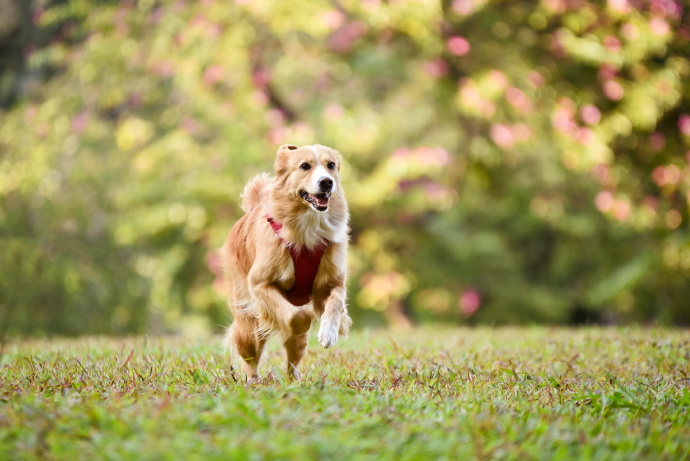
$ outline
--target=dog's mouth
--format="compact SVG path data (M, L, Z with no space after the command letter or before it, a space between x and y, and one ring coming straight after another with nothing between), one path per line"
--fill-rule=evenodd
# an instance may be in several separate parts
M324 192L316 194L309 194L306 190L302 190L298 193L303 199L311 204L313 208L319 211L327 211L330 197L331 193L326 193Z

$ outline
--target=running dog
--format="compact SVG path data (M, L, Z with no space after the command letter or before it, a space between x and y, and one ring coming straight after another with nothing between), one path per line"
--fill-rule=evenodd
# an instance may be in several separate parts
M298 365L305 353L309 328L315 317L320 319L318 341L325 348L333 347L339 336L346 337L352 323L346 307L346 264L349 212L340 182L341 156L336 150L320 145L303 146L283 145L278 149L274 166L275 178L263 173L250 180L242 193L242 208L246 214L234 225L220 252L230 286L229 306L234 318L225 337L225 347L234 346L242 359L242 368L250 384L258 379L258 368L264 346L269 336L276 335L285 347L287 355L287 371L290 378L299 379Z

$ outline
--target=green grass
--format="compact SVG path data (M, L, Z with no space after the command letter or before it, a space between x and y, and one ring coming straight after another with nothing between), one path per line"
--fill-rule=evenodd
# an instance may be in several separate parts
M313 332L300 383L285 383L282 350L273 343L261 368L262 382L246 390L236 362L230 370L215 338L199 343L170 338L86 339L7 343L0 366L0 459L201 459L420 459L606 459L688 459L690 455L690 334L683 330L514 328L500 329L423 329L410 332L360 332L328 351L318 346Z

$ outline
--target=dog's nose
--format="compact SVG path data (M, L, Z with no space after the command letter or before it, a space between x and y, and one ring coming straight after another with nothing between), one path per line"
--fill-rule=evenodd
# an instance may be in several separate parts
M333 180L330 178L325 177L319 180L319 184L321 191L325 192L329 192L332 190L333 186Z

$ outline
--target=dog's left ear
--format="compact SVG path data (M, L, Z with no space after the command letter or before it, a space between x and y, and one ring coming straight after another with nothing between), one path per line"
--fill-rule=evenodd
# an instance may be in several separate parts
M276 176L280 176L286 173L288 168L288 157L291 151L299 149L297 145L287 144L279 147L276 156L274 167Z

